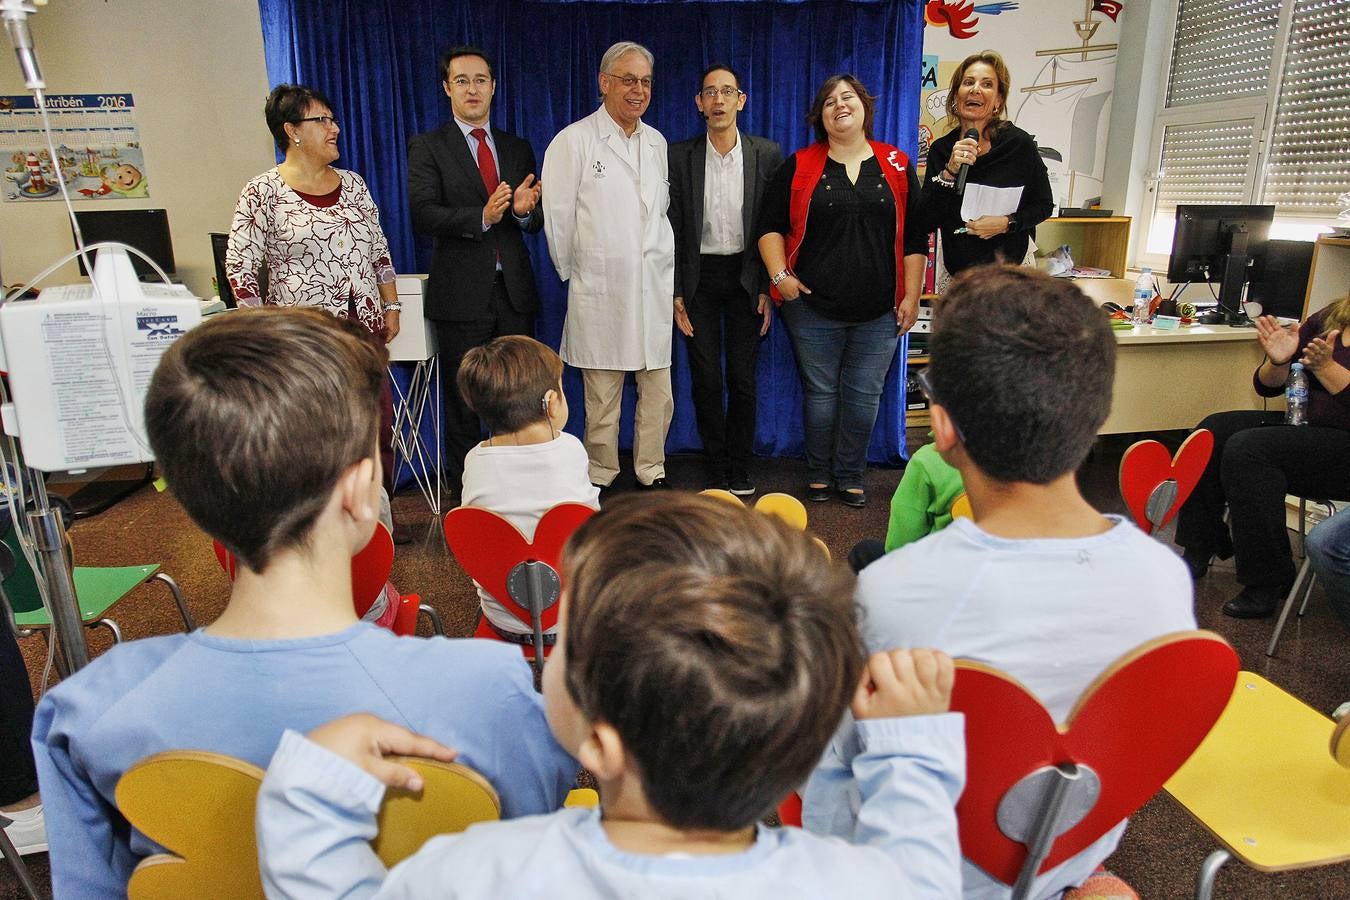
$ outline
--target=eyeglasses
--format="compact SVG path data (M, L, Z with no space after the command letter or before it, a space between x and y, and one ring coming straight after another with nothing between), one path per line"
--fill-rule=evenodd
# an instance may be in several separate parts
M455 87L462 90L467 89L470 85L481 90L486 89L491 83L492 79L488 76L476 76L471 79L465 76L459 76L449 81Z
M649 76L640 77L631 75L621 75L613 73L603 73L608 77L616 79L620 81L625 89L630 89L640 84L645 90L651 90L653 83L653 79Z
M740 89L733 87L728 86L721 88L709 87L701 90L700 93L703 98L709 100L714 100L719 95L725 99L730 100L734 99L743 93Z
M931 367L926 366L915 373L915 380L920 390L931 405L943 402L937 398L933 389L931 381ZM947 415L953 426L959 439L964 443L965 439L961 429L948 409Z
M338 127L338 120L332 116L313 116L301 118L299 121L304 122L315 122L326 128L330 126Z

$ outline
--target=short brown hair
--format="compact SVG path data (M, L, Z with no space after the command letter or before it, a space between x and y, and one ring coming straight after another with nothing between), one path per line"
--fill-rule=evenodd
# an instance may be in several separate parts
M470 349L463 357L457 375L458 388L465 402L479 417L492 433L508 433L518 431L547 417L542 400L548 390L558 390L563 372L563 363L556 352L533 338L521 335L507 335L492 340L488 344Z
M929 370L935 402L945 408L958 428L968 457L984 474L998 481L1047 484L1066 473L1075 471L1087 456L1110 410L1116 351L1115 337L1105 315L1068 279L1055 278L1028 267L988 265L971 268L952 281L936 308Z
M636 763L646 797L660 817L675 828L733 830L756 823L808 777L838 725L856 687L864 659L853 604L854 575L829 559L812 538L773 517L690 492L621 496L585 523L569 540L562 559L568 580L565 685L585 717L614 726Z
M376 453L380 393L388 352L361 326L314 308L259 307L228 312L189 331L165 352L151 380L144 408L150 442L170 489L194 521L253 571L263 571L278 550L304 543L344 469Z
M869 140L873 140L873 123L877 98L869 93L863 84L853 74L841 73L828 77L818 91L807 115L807 123L813 128L816 139L823 142L829 139L823 123L823 108L830 95L842 81L848 83L858 97L864 109L864 120L863 129L865 137Z
M987 131L991 134L996 132L1006 123L1007 104L1011 89L1011 74L1001 55L995 51L986 49L966 57L953 73L949 83L949 88L945 106L945 110L949 123L955 124L959 122L956 105L958 90L967 70L974 64L985 63L994 69L999 92L1002 99L998 110L993 116Z

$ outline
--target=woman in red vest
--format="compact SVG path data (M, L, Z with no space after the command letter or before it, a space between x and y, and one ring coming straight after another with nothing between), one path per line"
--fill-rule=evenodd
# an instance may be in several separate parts
M863 480L867 451L882 391L899 338L915 321L928 243L918 218L919 186L907 156L895 147L872 139L875 100L852 74L830 76L819 89L808 116L818 141L796 152L776 172L764 195L758 247L772 282L771 292L792 337L803 385L808 501L827 501L833 494L852 507L866 504Z

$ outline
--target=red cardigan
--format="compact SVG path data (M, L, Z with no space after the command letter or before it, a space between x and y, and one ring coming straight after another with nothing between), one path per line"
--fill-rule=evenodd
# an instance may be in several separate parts
M789 213L791 231L786 240L786 262L788 270L792 270L805 234L811 196L822 175L828 154L828 142L818 142L796 151L796 166L790 192ZM895 303L897 310L905 297L903 240L908 184L905 175L909 161L904 153L894 146L876 141L868 141L880 165L883 176L891 189L896 206L895 254L896 276ZM777 305L782 305L783 298L775 284L770 286L770 295Z

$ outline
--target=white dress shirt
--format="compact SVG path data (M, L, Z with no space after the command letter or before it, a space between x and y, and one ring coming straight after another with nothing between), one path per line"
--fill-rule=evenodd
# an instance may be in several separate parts
M700 238L700 253L707 255L739 255L746 249L742 214L744 197L742 138L737 130L735 146L725 155L718 152L712 141L708 139L705 161L702 232Z

